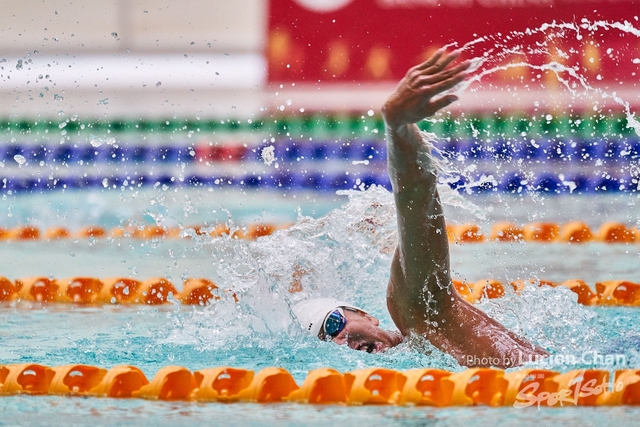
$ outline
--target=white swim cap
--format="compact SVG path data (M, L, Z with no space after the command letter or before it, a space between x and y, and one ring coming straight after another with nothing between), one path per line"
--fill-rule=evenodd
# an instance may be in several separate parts
M319 334L329 313L340 307L348 308L360 311L365 311L348 303L332 298L313 298L301 301L295 304L292 309L303 329L315 336Z

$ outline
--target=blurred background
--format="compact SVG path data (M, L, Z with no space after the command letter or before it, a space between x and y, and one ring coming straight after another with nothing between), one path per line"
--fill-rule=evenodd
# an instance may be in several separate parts
M452 187L479 190L591 191L602 187L630 189L636 172L629 164L621 172L617 161L633 161L639 150L634 112L639 103L638 72L640 43L637 0L339 0L197 0L27 1L5 0L0 18L0 94L2 190L9 194L54 189L180 184L198 186L233 185L276 188L339 189L375 183L387 186L381 105L408 68L424 60L439 47L463 48L465 57L476 58L477 73L460 91L461 101L421 127L439 134L451 159L462 155L479 163L474 172L446 178ZM542 158L572 164L562 175L536 166ZM593 171L592 161L613 159L617 164ZM523 170L522 160L532 166Z

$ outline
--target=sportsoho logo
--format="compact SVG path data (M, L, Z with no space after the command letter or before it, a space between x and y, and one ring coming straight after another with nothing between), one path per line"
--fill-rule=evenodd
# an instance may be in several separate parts
M313 11L323 13L335 11L340 9L344 7L348 4L354 0L294 0L299 4L305 8Z

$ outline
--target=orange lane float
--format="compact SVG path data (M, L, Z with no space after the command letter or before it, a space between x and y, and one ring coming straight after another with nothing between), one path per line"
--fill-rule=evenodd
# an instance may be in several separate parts
M516 226L512 223L508 222L499 222L493 225L489 240L493 241L504 242L516 242L524 240L524 233L522 228Z
M537 279L519 279L511 282L511 285L514 290L519 293L524 289L527 284L537 286L546 286L555 287L559 285L554 282L545 280Z
M524 369L516 371L505 373L503 377L508 383L505 393L504 402L505 406L523 405L529 402L538 402L541 398L541 393L545 393L545 381L559 374L555 371L536 369Z
M454 242L459 243L478 243L484 241L484 236L482 232L478 226L474 224L464 224L460 225L447 225L447 232L448 238Z
M76 232L76 237L84 239L85 238L103 238L107 236L107 231L102 227L97 226L93 226L83 227Z
M596 404L601 405L615 406L624 405L640 405L640 370L628 369L630 370L617 370L614 375L613 387L608 390L609 392L599 397Z
M473 294L473 290L471 286L468 282L453 279L452 282L453 286L463 299L464 299L468 302L473 303L477 302Z
M575 221L564 224L562 228L559 236L557 240L561 242L572 243L585 243L590 241L594 238L593 234L587 224L581 221Z
M251 386L254 376L254 372L249 370L226 367L218 367L194 372L194 378L199 386L193 395L194 400L211 401L216 401L230 403L240 400L239 392Z
M582 370L575 370L553 376L544 381L544 391L547 392L548 401L543 403L547 406L565 406L570 403L580 406L596 406L599 399L605 400L609 381L609 372L604 370L592 370L584 369ZM585 392L583 387L589 387L590 390L598 389L598 392Z
M52 368L54 374L49 389L49 394L60 394L64 395L69 394L86 395L94 388L99 385L106 374L108 370L88 365L67 365Z
M46 230L43 237L47 240L55 240L66 239L70 237L71 235L70 231L64 227L51 227Z
M505 393L508 383L503 377L504 371L495 369L483 368L473 368L459 373L455 373L442 379L443 382L451 382L453 386L450 405L455 406L475 406L479 405L498 406L502 406L504 401Z
M452 375L449 371L427 368L429 369L416 369L403 372L406 379L403 390L399 397L398 404L404 405L409 404L420 406L447 406L451 405L451 397L453 392L454 386L453 382L442 380Z
M484 279L474 283L469 283L465 281L452 280L454 287L465 300L470 303L477 303L483 298L493 299L501 297L505 295L504 287L501 282L491 279Z
M122 398L128 398L133 397L133 393L150 383L143 372L137 367L126 365L121 365L112 368L103 376L101 381L98 385L91 389L88 394L101 397Z
M346 403L348 398L348 393L344 376L338 371L332 368L320 368L308 372L303 384L300 388L294 391L288 396L286 400L292 402L314 404L333 404Z
M595 240L606 243L632 243L636 241L636 232L632 229L628 229L625 224L616 222L607 222L602 224L595 237Z
M557 239L559 235L560 228L559 224L547 222L535 222L527 224L523 228L523 236L525 241L546 242L551 242Z
M368 404L397 404L407 378L397 371L387 369L369 368L350 372L344 374L344 378L348 394L348 403L353 404L365 405Z
M19 288L16 283L10 280L5 277L0 277L0 301L10 301L16 299L18 295Z
M186 400L190 399L192 394L197 387L196 381L193 374L184 367L176 366L170 366L160 369L151 382L141 387L139 390L132 392L132 397L137 397L156 400Z
M239 392L237 397L240 401L260 403L270 403L283 402L293 392L300 389L289 372L282 368L272 367L262 369L259 373L255 375L249 387Z
M584 305L596 305L598 297L584 281L577 279L571 279L562 283L563 286L567 287L571 290L578 295L578 303Z
M110 278L103 279L103 286L100 292L97 302L108 304L116 304L133 303L137 302L138 295L141 283L139 280L121 277L112 277Z
M265 403L291 402L306 404L378 405L453 406L511 406L517 408L544 406L597 406L640 405L640 370L619 370L614 373L612 382L609 371L590 369L575 370L563 373L541 369L525 369L508 372L489 368L474 368L455 373L443 370L425 368L402 371L380 368L368 368L342 374L333 368L322 368L309 371L300 388L286 369L275 367L262 369L257 374L250 370L228 367L208 368L193 373L183 366L168 366L160 369L151 381L136 367L123 365L108 369L80 364L52 367L35 364L0 365L0 395L28 394L33 395L93 396L97 397L128 398L134 397L157 400L174 401L254 402Z
M165 237L167 234L167 230L161 226L155 225L150 226L146 226L141 229L142 230L138 229L137 232L133 234L133 238L134 237L145 239L157 239Z
M245 234L246 238L254 239L265 236L271 235L277 228L272 224L255 223L257 224L252 224L247 227L247 231Z
M0 378L1 382L0 391L0 395L23 394L31 394L35 395L42 394L48 394L50 385L55 373L49 367L37 364L18 364L4 366L0 371Z
M50 279L46 277L27 277L15 281L17 286L19 289L18 298L26 301L47 302L57 302L59 285L56 279Z
M58 280L58 297L56 302L66 302L82 304L89 304L94 303L98 300L104 284L98 278L85 277L75 277L73 278Z
M38 240L41 236L40 230L36 227L28 225L23 226L18 226L13 228L9 230L7 238L11 240Z
M148 279L142 282L139 287L136 302L152 305L162 304L168 301L169 295L177 296L178 292L170 281L162 277L157 277Z
M109 232L109 236L113 238L119 239L120 238L130 237L130 233L128 232L131 230L128 230L122 227L115 227Z
M196 305L207 305L212 299L217 300L221 300L220 292L218 286L210 280L202 278L189 278L184 283L183 289L180 293L178 298L183 304Z
M478 301L484 297L490 299L499 298L505 295L505 291L504 287L501 282L493 279L484 279L472 284L474 301Z
M597 304L600 305L627 306L640 306L640 284L628 281L606 281L596 283Z

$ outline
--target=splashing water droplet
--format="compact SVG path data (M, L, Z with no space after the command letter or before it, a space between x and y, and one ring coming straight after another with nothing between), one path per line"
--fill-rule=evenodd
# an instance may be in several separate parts
M269 145L271 146L264 147L261 152L261 156L264 162L267 166L270 166L275 160L275 150L274 146Z
M14 159L19 165L23 165L26 161L26 159L23 155L17 154L15 156L14 154Z
M106 144L111 145L115 145L117 139L113 138L106 138L96 137L92 135L90 141L89 139L89 143L94 147L96 148L106 143Z

